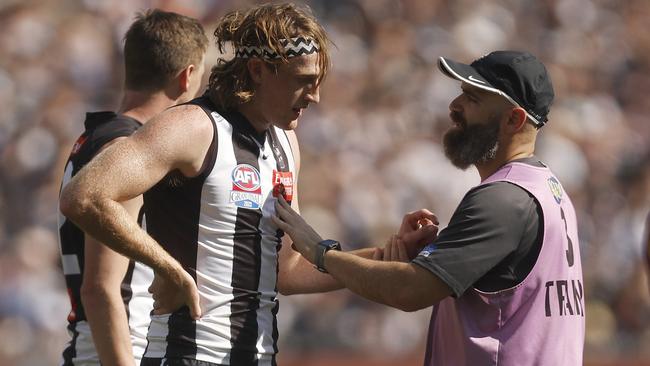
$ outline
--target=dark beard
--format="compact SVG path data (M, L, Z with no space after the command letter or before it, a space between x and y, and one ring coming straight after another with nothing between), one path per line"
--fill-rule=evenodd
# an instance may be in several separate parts
M443 143L445 154L452 164L461 169L465 170L471 165L483 163L487 162L495 158L498 145L498 136L500 128L500 124L496 116L491 116L487 124L475 124L469 127L465 120L458 114L454 114L453 120L460 122L458 126L447 131L443 137Z

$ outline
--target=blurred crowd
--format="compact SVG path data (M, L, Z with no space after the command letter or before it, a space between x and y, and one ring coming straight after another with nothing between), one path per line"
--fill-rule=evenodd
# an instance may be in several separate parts
M304 215L324 237L338 238L346 249L384 244L389 235L398 229L403 213L425 207L437 213L443 228L463 194L480 180L472 168L462 172L447 162L439 142L449 123L448 104L460 91L459 83L442 76L436 65L439 55L467 62L495 49L527 50L541 58L552 75L557 98L538 140L538 155L557 174L575 204L579 221L587 307L586 360L650 359L650 306L643 243L645 218L650 210L650 32L650 3L646 0L306 0L334 40L333 70L321 88L321 103L305 112L297 131L301 145L300 205ZM63 167L71 146L81 130L85 111L114 109L119 105L122 76L122 37L137 11L153 6L199 18L211 35L215 20L227 11L254 3L242 0L50 0L36 1L0 0L0 365L54 365L67 338L65 327L69 305L60 266L57 237L57 200ZM429 309L410 314L367 302L345 290L328 294L282 297L279 319L281 355L308 356L321 351L370 359L402 359L413 356L417 365L423 356ZM207 58L208 68L219 55L213 47Z

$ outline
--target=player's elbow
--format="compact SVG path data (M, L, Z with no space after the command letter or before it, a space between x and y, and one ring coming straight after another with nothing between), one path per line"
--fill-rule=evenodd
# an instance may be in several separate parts
M92 205L89 196L76 185L74 184L68 184L62 189L59 204L59 208L62 214L73 221L77 222L85 213L89 211Z

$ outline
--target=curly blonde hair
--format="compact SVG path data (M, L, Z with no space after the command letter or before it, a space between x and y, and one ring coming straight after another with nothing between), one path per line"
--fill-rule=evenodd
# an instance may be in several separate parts
M226 48L226 44L230 43L235 49L245 46L267 47L281 56L276 60L261 59L273 67L281 63L288 63L288 58L284 52L282 41L300 36L310 38L319 46L318 59L320 68L319 83L323 80L330 68L330 58L328 45L330 41L321 25L317 22L310 9L306 6L300 8L290 2L280 4L266 4L255 7L247 11L234 11L225 15L217 25L214 34L219 51L223 54ZM251 100L255 93L254 86L247 69L247 63L248 59L236 57L229 60L219 58L216 65L212 68L208 86L208 91L210 98L216 105L225 110L231 110L242 104Z

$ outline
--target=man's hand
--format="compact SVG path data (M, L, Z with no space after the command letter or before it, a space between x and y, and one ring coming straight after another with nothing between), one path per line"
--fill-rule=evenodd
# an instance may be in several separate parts
M189 306L190 316L194 319L199 319L201 315L200 303L198 291L194 280L190 274L183 269L174 274L173 281L164 278L156 272L153 282L148 290L154 299L153 310L154 315L170 314L185 305Z
M389 239L384 247L385 248L376 248L373 254L373 260L381 260L389 262L392 261L404 262L408 262L413 258L409 258L406 247L403 241L399 236L394 234Z
M273 222L282 230L292 238L293 242L292 247L299 252L306 259L311 263L315 263L315 255L317 244L324 239L308 224L304 220L299 214L295 212L281 195L277 199L276 206L276 214L272 218Z
M410 260L414 259L424 246L425 246L437 238L439 220L433 213L425 209L421 209L406 214L403 218L401 226L397 235L398 241L402 242L408 258ZM384 248L384 256L386 251Z

